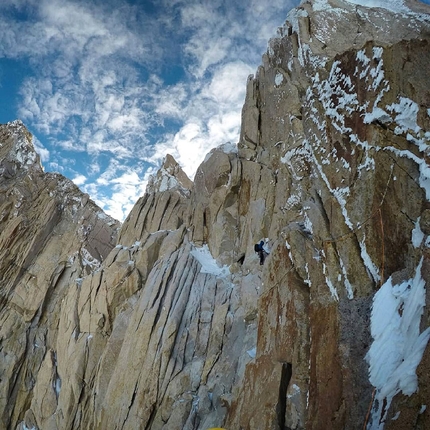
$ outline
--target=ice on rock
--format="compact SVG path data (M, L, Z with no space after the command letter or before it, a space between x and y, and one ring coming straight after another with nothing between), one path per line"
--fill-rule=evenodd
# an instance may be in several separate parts
M374 297L371 318L371 334L374 340L366 357L369 364L369 380L376 389L371 428L376 429L383 428L383 423L392 400L395 395L400 392L409 396L417 391L418 383L416 369L420 362L430 336L430 327L420 333L420 324L426 297L425 282L421 274L423 259L420 260L414 277L399 284L394 284L391 277L383 284Z

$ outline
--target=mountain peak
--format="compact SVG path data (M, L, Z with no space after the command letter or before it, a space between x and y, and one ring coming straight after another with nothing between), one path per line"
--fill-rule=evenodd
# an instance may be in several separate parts
M21 120L16 120L0 125L0 154L0 173L3 177L8 178L15 176L18 170L22 168L26 170L31 169L42 171L42 167L40 163L40 157L36 152L33 143L33 136L24 125Z
M148 184L147 192L152 193L161 192L169 190L176 190L183 194L188 195L193 185L193 183L173 157L169 154L167 154L163 161L163 164L155 176L150 177Z

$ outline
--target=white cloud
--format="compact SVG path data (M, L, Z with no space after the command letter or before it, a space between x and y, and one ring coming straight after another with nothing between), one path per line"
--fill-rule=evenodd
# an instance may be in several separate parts
M228 109L232 110L236 110L242 106L246 88L247 77L255 71L251 66L240 61L235 62L231 62L224 65L216 70L212 79L208 85L202 90L202 96L213 100L224 110Z
M63 168L64 167L60 165L56 162L49 162L49 166L50 170L58 172L62 172Z
M232 42L229 38L223 37L215 40L209 36L204 37L200 34L197 36L192 38L188 44L184 48L185 53L198 60L198 64L190 67L192 73L198 78L202 78L209 67L219 63L227 57Z
M138 199L144 194L148 181L149 175L155 173L155 169L149 168L143 173L139 170L135 170L131 169L126 172L121 173L117 172L122 168L114 162L109 167L98 179L96 183L89 184L83 188L87 193L95 197L95 202L114 218L120 220L124 220L131 210ZM112 191L108 196L105 192L106 188Z
M180 4L181 18L181 23L184 29L191 31L192 35L184 45L184 51L190 58L189 70L199 78L203 77L210 68L223 62L230 62L239 60L256 65L259 61L269 38L276 34L276 28L283 25L287 12L294 4L299 4L298 0L274 0L269 3L258 0L229 2L221 1L204 2L197 0L183 0L174 2L177 8Z
M154 112L162 118L168 117L173 118L183 118L184 114L183 110L185 105L189 100L189 89L183 82L163 88L162 88L154 94Z
M171 153L191 177L210 149L227 141L236 142L239 134L241 108L245 97L246 80L259 63L269 37L275 34L277 26L282 25L288 9L285 0L274 0L267 5L257 0L229 2L225 0L162 0L155 5L157 13L147 14L140 5L132 5L123 0L107 0L103 2L89 2L66 0L7 0L0 4L0 57L26 59L34 72L22 82L19 116L51 145L43 155L51 168L70 172L77 182L114 217L123 219L135 200L144 192L145 179L167 153ZM1 13L14 7L26 12L30 20L20 21ZM181 80L175 83L175 76L166 78L163 73L172 66L183 69ZM106 168L106 157L111 158ZM70 153L77 155L71 160Z
M127 146L124 136L128 136L130 141L136 136L144 136L149 122L146 110L139 100L144 98L145 84L139 81L139 72L135 66L139 64L157 64L157 55L151 56L162 51L158 44L152 42L158 34L151 23L146 22L144 28L147 33L139 33L140 26L129 17L134 8L124 2L116 8L88 3L79 3L63 0L42 0L35 9L34 21L24 23L0 18L0 29L6 29L6 35L0 36L4 56L28 56L38 75L26 79L21 90L23 100L19 113L25 122L30 122L40 132L52 135L61 133L80 143L79 147L90 145L93 150L96 146L91 144L92 136L107 128L115 140L121 140L121 146ZM109 145L116 150L116 145Z
M249 75L253 70L250 66L242 62L233 62L217 67L211 80L206 82L200 90L194 93L182 110L184 117L188 119L182 127L173 135L168 135L155 146L153 155L148 160L154 163L159 163L169 153L173 156L189 176L193 177L199 165L203 160L206 154L213 148L229 141L236 143L239 136L241 109L245 98L246 82Z
M79 186L83 185L86 182L87 178L83 175L79 174L73 179L72 180L75 184L75 185Z
M42 163L47 162L49 161L50 157L50 153L48 149L36 138L38 137L33 136L33 144L36 151L39 155Z

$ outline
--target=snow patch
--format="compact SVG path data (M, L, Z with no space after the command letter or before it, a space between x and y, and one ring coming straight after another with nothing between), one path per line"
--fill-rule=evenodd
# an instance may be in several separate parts
M363 122L366 124L369 124L375 121L378 121L382 123L386 124L392 121L392 119L390 115L382 109L378 107L374 106L372 112L367 112L364 116Z
M404 97L399 97L399 103L394 103L386 107L388 111L398 114L396 115L395 120L398 125L395 130L395 134L400 134L409 130L411 130L417 134L421 129L417 124L417 116L419 109L418 104L408 98Z
M368 254L365 242L365 236L361 242L360 241L361 255L362 259L368 271L372 277L375 282L379 282L380 281L380 277L378 268L373 262L369 254Z
M309 286L310 288L312 284L310 277L309 269L308 267L308 263L305 264L305 269L307 277L303 282Z
M199 248L195 248L191 251L191 255L201 264L200 274L201 273L211 274L217 277L227 277L230 273L229 267L225 265L221 267L218 265L216 261L211 254L207 244L206 244Z
M371 8L381 8L389 10L398 13L408 13L412 11L405 5L404 0L388 0L390 1L384 0L348 0L349 2L366 7Z
M226 142L226 143L220 145L215 148L212 149L205 157L203 163L206 163L209 159L216 151L220 151L227 154L231 153L236 154L237 154L238 150L237 145L230 142Z
M405 157L410 159L414 161L418 166L420 173L419 180L418 178L420 187L424 189L426 193L426 199L430 202L430 168L427 164L425 159L420 158L408 150L401 150L392 146L388 146L383 149L393 153L400 157Z
M296 33L299 33L299 26L298 22L300 17L309 17L308 12L302 9L294 8L288 13L287 18L287 22L289 22L290 23L292 27L292 31Z
M293 384L291 388L292 393L287 394L287 398L290 399L300 393L300 387L295 384Z
M327 62L326 58L319 56L315 55L312 51L309 45L305 43L303 43L299 39L300 46L298 51L298 55L299 61L304 68L306 63L311 64L316 71L319 68L324 68Z
M289 258L292 264L294 265L294 263L291 251L291 245L287 242L289 241L285 240L285 245L289 252L288 251Z
M332 6L328 4L327 0L314 0L313 3L313 10L315 11L319 11L332 10Z
M329 288L331 294L333 298L337 301L339 301L339 299L337 291L330 278L328 274L327 267L325 263L323 263L323 274L325 275L325 279L326 283Z
M227 154L231 153L236 154L237 154L238 150L237 145L230 142L226 142L226 143L220 145L215 149L218 149Z
M376 390L374 406L372 412L371 429L382 429L389 407L394 396L401 391L405 395L409 396L418 390L418 383L416 369L420 362L430 336L430 327L420 333L420 323L426 296L425 282L421 275L423 257L416 269L415 277L398 284L393 285L391 277L385 282L374 296L371 317L371 334L374 340L365 359L369 364L369 380Z
M82 247L80 253L82 261L82 265L84 266L88 266L93 270L94 270L100 267L101 263L101 262L92 256L88 250L84 247Z
M12 150L9 155L11 159L16 161L21 164L24 169L27 169L31 166L37 164L37 154L34 148L32 135L28 132L23 124L20 120L16 120L10 122L6 124L13 133L14 142L14 146ZM39 162L39 167L42 168L40 164Z
M363 65L367 65L370 63L370 59L366 56L365 51L366 50L362 50L358 51L356 56L357 60L361 62Z
M178 187L178 182L176 178L168 174L166 170L161 168L161 172L163 175L160 182L159 183L159 192L163 192Z
M311 221L309 217L307 212L306 211L303 213L304 219L304 224L305 230L309 232L311 234L313 234L313 226Z
M400 415L400 411L399 410L391 420L394 421L398 419Z
M347 272L344 264L342 259L341 259L339 255L339 263L341 267L342 272L345 279L345 280L344 284L347 292L347 296L350 300L354 298L354 296L352 286L347 276ZM339 277L340 279L337 279L340 281L341 279L341 275L339 273Z
M298 195L294 194L292 194L287 200L287 201L284 207L285 210L289 210L299 203L300 203L300 198Z
M283 74L278 72L275 77L275 84L276 86L280 86L282 83L284 79L284 78Z
M55 380L55 386L54 386L57 398L59 397L61 389L62 381L61 383L61 379L58 375Z
M418 217L414 225L414 229L412 231L412 243L415 248L419 248L425 236L420 227L420 218L422 217Z

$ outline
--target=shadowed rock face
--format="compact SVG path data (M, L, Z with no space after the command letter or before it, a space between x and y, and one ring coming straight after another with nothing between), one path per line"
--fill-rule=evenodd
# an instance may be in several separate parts
M68 342L59 328L60 315L64 312L73 328L79 326L75 312L76 304L69 308L63 305L70 291L79 287L82 278L100 267L115 245L119 223L105 214L70 181L58 174L45 174L32 145L32 136L19 120L0 126L0 354L0 403L2 428L16 428L26 414L33 417L31 407L36 411L38 428L43 428L44 420L55 412L61 381L58 371L58 342Z
M240 140L237 147L227 144L210 152L191 182L170 155L118 232L119 224L105 215L69 181L57 174L44 174L31 143L31 136L19 120L0 127L0 427L7 429L203 429L222 426L229 429L362 429L366 422L369 428L429 428L428 398L430 354L428 346L430 261L429 246L430 221L428 157L430 110L428 75L430 63L428 6L411 3L408 14L367 8L335 0L306 2L291 12L278 37L271 41L256 76L248 79ZM382 314L391 316L385 334L398 324L398 347L390 357L390 342L381 342L376 334L382 318L377 304L381 295L386 301ZM261 267L253 246L263 238L270 253ZM378 348L385 362L379 363L371 348ZM418 357L415 367L410 364L411 356ZM406 383L403 374L413 375Z

